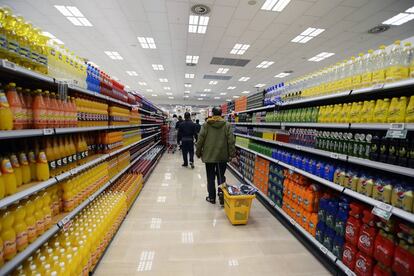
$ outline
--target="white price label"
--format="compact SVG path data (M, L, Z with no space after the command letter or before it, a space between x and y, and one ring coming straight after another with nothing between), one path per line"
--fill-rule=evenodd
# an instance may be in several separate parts
M331 152L330 157L334 159L338 159L339 157L338 153L332 153Z
M62 226L63 225L67 224L70 220L69 216L64 217L61 221Z
M16 65L13 63L9 61L5 60L3 62L3 66L6 68L14 70L16 69Z
M373 208L372 213L377 216L386 220L389 220L392 214L392 210L393 208L391 205L383 203L379 203L378 205Z
M382 209L388 212L391 212L393 208L394 207L390 205L382 202L381 201L378 205L377 203L377 207Z
M43 129L43 134L46 135L52 135L53 133L53 129L49 128L45 129Z
M320 246L320 250L325 254L327 254L328 250L326 247L322 246Z
M89 197L89 201L92 202L95 198L95 196L93 195Z
M295 220L291 218L290 220L291 224L295 225L296 223L296 221Z
M77 169L71 169L70 174L72 175L76 175L77 174L79 170Z
M377 89L382 89L384 87L384 83L379 83L374 85L373 84L372 89L379 90Z
M393 130L403 130L405 128L405 124L403 123L394 123L390 124L390 129Z
M345 270L345 274L348 276L356 276L356 275L353 271L348 268Z
M302 148L298 145L296 145L295 148L296 150L300 150Z

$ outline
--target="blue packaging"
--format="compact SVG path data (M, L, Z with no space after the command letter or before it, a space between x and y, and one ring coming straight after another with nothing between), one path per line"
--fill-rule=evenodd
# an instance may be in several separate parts
M331 228L334 229L335 225L336 217L338 210L338 202L336 199L332 199L328 201L326 213L326 225Z
M290 152L286 152L285 159L285 161L283 161L287 164L290 164L291 163L292 155Z
M337 257L340 258L342 258L343 254L344 238L341 236L336 235L333 241L332 253Z
M328 199L324 198L321 198L319 202L318 217L318 221L326 222L326 215Z
M325 234L326 226L324 222L322 221L320 221L317 223L315 237L318 241L322 243L323 241L324 236Z
M315 176L316 175L320 177L323 177L324 175L324 169L325 165L322 161L318 161L316 164Z
M332 251L333 243L333 241L335 237L335 231L332 229L328 227L325 229L325 233L323 238L323 242L322 242L325 247L330 251Z
M344 236L345 232L346 225L348 217L348 210L345 210L341 208L339 208L339 209L336 216L335 223L335 227L334 227L336 234L342 237Z
M308 172L314 175L316 175L316 161L312 159L310 159L309 162L309 170Z
M324 173L323 178L330 181L333 181L335 170L334 166L330 164L326 164L324 169Z

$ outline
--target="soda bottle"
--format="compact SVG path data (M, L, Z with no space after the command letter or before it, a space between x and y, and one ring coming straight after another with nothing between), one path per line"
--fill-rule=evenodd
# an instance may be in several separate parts
M22 104L16 90L16 84L14 83L9 83L9 84L6 88L6 94L8 102L10 106L10 108L13 114L13 129L23 129L23 117Z
M34 128L46 128L48 125L48 107L45 103L42 93L43 92L39 89L35 90L35 95L33 103L33 118Z

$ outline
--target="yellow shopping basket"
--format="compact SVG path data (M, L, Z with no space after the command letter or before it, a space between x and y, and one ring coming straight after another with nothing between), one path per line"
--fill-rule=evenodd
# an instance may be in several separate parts
M238 225L247 224L251 207L252 201L256 196L254 195L230 195L225 187L223 188L224 200L224 208L227 216L230 221L233 225Z

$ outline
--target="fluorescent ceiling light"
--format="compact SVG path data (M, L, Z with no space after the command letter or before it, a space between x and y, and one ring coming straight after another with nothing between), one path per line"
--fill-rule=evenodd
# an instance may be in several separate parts
M126 71L126 73L130 76L138 76L137 72L135 71Z
M174 97L170 97L172 96L168 97L168 99L174 99Z
M204 89L204 92L211 92L211 89Z
M160 78L159 81L162 82L168 82L168 79L164 78Z
M249 80L251 78L249 77L242 77L238 80L244 82L245 82Z
M215 85L219 82L217 81L210 81L209 84L211 85Z
M318 62L330 57L334 55L334 53L323 52L307 60L309 61Z
M189 98L189 96L187 95L185 95L184 98Z
M232 97L235 98L236 98L236 99L240 97L236 95Z
M205 16L190 15L189 18L189 26L188 31L191 33L197 33L202 34L206 33L207 27L209 21L209 17Z
M187 83L183 85L187 88L190 88L192 85L188 83Z
M50 39L51 40L56 43L60 45L63 45L64 44L61 40L57 38L52 34L48 32L42 32L42 35L49 37Z
M152 64L153 70L158 71L163 71L164 69L163 65L159 64Z
M153 92L153 89L148 89L145 91L149 92Z
M280 73L274 76L276 78L282 78L286 77L290 75L290 73L286 73L282 72L283 73Z
M185 73L185 78L189 79L193 79L195 75L190 73Z
M171 92L167 92L166 95L170 96L173 95Z
M257 64L256 68L263 68L263 69L267 68L273 64L275 63L272 61L263 61L258 65Z
M55 8L67 18L70 22L76 26L84 26L91 27L93 26L88 19L87 20L81 12L80 12L78 8L74 6L70 6L54 5Z
M151 37L137 37L140 44L141 44L142 48L147 49L156 49L156 47L154 39Z
M258 84L256 84L255 87L260 88L265 86L267 84L260 83Z
M291 42L300 43L305 43L309 41L320 34L326 30L324 29L322 29L309 27L303 32L299 35L293 39L292 38Z
M150 95L153 97L157 97L159 95L155 94Z
M393 25L398 26L403 24L414 19L414 6L405 11L404 13L400 13L387 20L381 23L384 24L389 25Z
M229 68L219 68L217 71L218 74L226 74L229 70Z
M106 53L111 59L118 60L123 60L122 56L120 56L120 54L118 52L114 51L105 51L105 55Z
M249 94L251 92L249 91L243 91L240 93L245 94Z
M233 90L237 87L233 86L230 86L226 89L231 90Z
M223 92L221 93L219 94L221 95L226 95L228 93Z
M163 87L164 90L171 90L171 88L167 86Z
M217 96L215 97L213 98L215 99L219 99L221 98Z
M232 54L243 55L250 46L251 45L245 44L235 44L235 46L233 48L230 52L230 54Z
M204 99L202 98L198 98L198 100L202 101Z
M144 86L148 85L147 84L146 82L139 82L139 85Z
M200 94L200 96L204 97L208 95L205 94Z
M189 94L191 92L187 90L183 92L186 94Z
M195 56L187 55L186 58L186 63L189 64L197 64L199 59L199 56Z
M261 9L264 10L281 12L285 7L289 4L290 0L266 0L264 4L262 5Z

